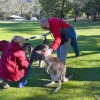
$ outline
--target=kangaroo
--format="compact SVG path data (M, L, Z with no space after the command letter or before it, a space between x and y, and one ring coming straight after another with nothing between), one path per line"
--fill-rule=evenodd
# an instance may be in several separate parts
M27 59L28 58L30 58L31 54L34 49L34 47L29 43L24 43L22 47L23 50L25 51ZM41 60L39 59L34 59L34 61L37 61L38 67L38 68L42 68L41 62L42 58Z
M30 43L25 43L23 44L22 48L26 52L26 56L28 52L28 55L30 59L30 57L32 52L32 57L34 57L34 58L32 58L34 61L37 61L38 64L38 68L42 68L42 61L41 62L42 58L36 52L34 52L35 50L34 50L34 47ZM44 36L43 44L49 44L49 41L47 40L46 36ZM37 55L40 57L37 57ZM32 51L33 51L33 52Z
M30 59L31 53L34 48L30 43L24 43L22 47L22 48L25 52L26 53L26 57L29 57ZM28 53L28 54L27 55L27 53Z
M55 90L51 93L53 94L57 92L61 87L61 81L66 82L70 80L73 76L75 74L73 74L67 78L65 77L66 71L66 67L62 61L58 58L50 56L45 57L43 54L44 50L49 49L49 47L47 45L43 44L44 45L39 45L35 48L34 49L31 54L30 62L30 66L34 60L34 56L36 56L40 58L41 59L43 59L46 64L46 71L49 75L50 73L51 78L51 82L43 85L46 86L46 87L52 84L55 84L55 81L58 81L58 85L56 89L53 89ZM37 55L34 55L34 51L35 53Z

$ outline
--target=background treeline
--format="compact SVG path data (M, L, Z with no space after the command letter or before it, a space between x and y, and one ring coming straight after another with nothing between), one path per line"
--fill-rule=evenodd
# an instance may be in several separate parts
M0 19L4 19L6 17L10 15L20 15L24 17L30 17L34 16L38 18L49 17L53 16L56 17L63 18L74 17L75 22L77 18L78 17L84 17L88 18L91 17L95 22L100 16L100 0L0 0Z

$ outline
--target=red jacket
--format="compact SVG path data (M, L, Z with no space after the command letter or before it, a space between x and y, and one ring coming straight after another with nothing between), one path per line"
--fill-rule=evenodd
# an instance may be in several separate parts
M70 28L71 26L67 23L60 19L56 18L49 18L48 20L50 27L50 31L53 35L54 37L54 41L52 45L51 44L51 48L55 51L59 46L61 42L61 32L62 26L63 24L63 28Z
M26 60L25 52L23 51L21 46L15 42L13 41L10 43L8 43L8 42L4 40L5 41L0 41L0 51L2 51L2 54L0 60L0 78L1 78L7 81L17 81L21 79L25 74L26 72L26 68L28 67L28 63L29 65L27 58Z

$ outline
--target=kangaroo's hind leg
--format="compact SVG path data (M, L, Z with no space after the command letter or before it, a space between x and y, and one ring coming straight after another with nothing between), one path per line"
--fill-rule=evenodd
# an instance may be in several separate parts
M55 90L51 93L53 94L57 92L61 87L61 80L58 80L58 85L56 89L53 89Z
M50 85L55 84L55 81L52 81L48 83L43 85L44 86L46 87Z
M51 82L48 83L43 85L43 86L47 86L46 87L50 85L55 84L55 80L54 82L53 77L51 73L50 74L51 78ZM47 70L49 70L48 67Z

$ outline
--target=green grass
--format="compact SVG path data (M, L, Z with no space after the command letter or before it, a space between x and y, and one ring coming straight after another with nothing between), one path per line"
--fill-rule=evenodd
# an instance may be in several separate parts
M80 51L80 56L76 58L72 48L70 48L66 62L67 71L66 76L68 76L72 74L73 73L75 73L73 79L66 83L62 83L62 87L61 88L56 94L52 95L51 94L51 93L53 90L57 85L57 84L47 87L43 87L43 84L48 82L50 77L45 71L45 67L41 68L42 69L37 68L36 62L34 65L35 67L33 68L32 66L31 70L28 80L29 84L23 88L21 89L17 88L17 81L16 83L12 82L10 83L11 87L11 88L7 90L2 89L2 86L0 86L0 100L100 100L100 22L95 22L83 20L78 20L77 22L69 21L68 21L75 29L79 36L78 38L78 42ZM0 22L0 40L5 39L9 41L10 41L13 36L16 35L20 35L26 37L24 38L29 37L35 35L43 34L47 32L47 31L41 29L39 25L39 22L35 21L37 22L6 22L2 21L4 22ZM26 41L32 43L33 46L35 46L42 43L43 42L42 38L38 38L40 39L35 39L28 41ZM50 34L48 37L50 44L53 40L53 39ZM56 57L55 53L51 55Z

